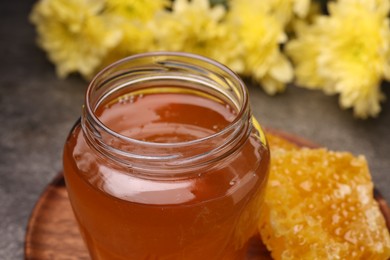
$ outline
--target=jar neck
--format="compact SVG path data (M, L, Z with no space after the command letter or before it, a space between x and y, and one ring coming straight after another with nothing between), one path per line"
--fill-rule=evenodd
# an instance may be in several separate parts
M181 174L185 171L193 171L198 168L207 167L236 152L247 139L252 130L251 117L246 87L236 74L221 64L203 57L191 54L172 52L154 52L129 57L111 65L99 73L92 81L87 90L81 124L87 143L101 155L125 166L134 169L141 169L151 174L161 174L163 169L172 174ZM124 94L152 88L162 91L170 92L169 88L161 88L162 86L183 87L197 91L226 102L237 112L234 120L221 130L211 135L190 141L171 143L160 143L150 142L134 139L117 133L101 122L96 114L96 110L108 101L114 100Z

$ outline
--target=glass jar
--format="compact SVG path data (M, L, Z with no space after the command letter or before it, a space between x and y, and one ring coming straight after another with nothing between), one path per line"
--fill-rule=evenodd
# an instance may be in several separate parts
M247 90L243 83L231 70L216 62L200 56L184 53L156 52L132 56L113 64L102 71L93 79L87 90L81 118L71 131L65 144L63 159L65 179L70 200L83 238L93 259L203 259L245 259L249 239L255 235L267 178L269 161L269 151L263 131L251 115Z

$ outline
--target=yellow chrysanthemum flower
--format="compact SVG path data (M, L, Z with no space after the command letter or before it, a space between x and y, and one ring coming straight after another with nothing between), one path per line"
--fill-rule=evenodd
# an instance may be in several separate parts
M123 22L123 21L117 24L117 29L121 30L122 38L115 48L111 49L110 51L103 60L100 66L96 68L96 71L100 70L105 67L114 62L118 61L118 60L131 55L144 52L156 50L155 41L154 36L151 30L149 29L148 24L141 23L138 21L131 21Z
M310 6L310 0L269 0L267 1L260 1L267 7L267 12L273 15L279 21L285 26L290 22L295 14L298 18L305 18L309 12Z
M310 4L311 0L292 0L293 10L293 11L298 17L302 18L308 15L310 8Z
M131 20L136 20L147 21L153 18L154 14L158 11L170 6L171 1L167 0L110 0L106 0L106 5L107 11L123 17L127 18Z
M383 10L378 6L383 6L379 0L371 2L371 0L342 0L329 5L330 16L318 16L313 26L303 26L297 29L298 38L287 45L287 51L295 64L297 80L298 84L310 88L321 88L328 94L340 93L340 105L345 108L353 108L356 116L362 118L370 116L376 116L380 111L380 102L383 97L380 88L382 78L390 79L390 37L389 22Z
M38 34L38 43L48 54L49 58L56 66L57 73L60 77L64 77L73 72L79 72L84 76L89 77L110 49L117 45L121 38L121 33L113 26L111 26L109 17L105 17L100 14L104 7L104 1L94 0L42 0L35 5L31 15L31 20L36 26Z
M351 5L356 4L364 6L367 10L375 12L383 16L387 16L390 10L390 1L386 0L339 0L341 6L342 5L347 5L353 4Z
M240 38L240 44L243 46L244 52L243 58L245 66L243 74L250 75L256 80L261 83L265 91L269 94L273 94L285 90L285 84L291 81L293 76L292 66L280 50L280 44L285 42L287 38L283 30L283 25L273 16L268 13L263 1L235 0L231 2L231 7L229 17L230 23L237 25L236 30Z
M222 5L218 5L211 7L208 0L175 0L171 11L160 12L151 23L151 28L155 37L156 43L155 48L160 50L183 51L199 54L219 61L237 72L241 71L243 67L239 58L240 50L239 41L236 35L232 34L233 31L229 24L222 23L222 19L225 17L226 9Z
M154 36L148 25L157 13L170 6L171 1L165 0L157 0L151 1L141 0L106 0L104 14L115 16L116 25L116 29L121 31L122 39L115 48L111 50L103 60L101 64L97 69L98 70L122 58L138 53L154 50L156 49L155 44Z

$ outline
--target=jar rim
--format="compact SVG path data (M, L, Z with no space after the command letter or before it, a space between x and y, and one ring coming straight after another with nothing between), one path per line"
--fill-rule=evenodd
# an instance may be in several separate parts
M153 52L149 52L132 55L115 62L106 67L94 76L87 89L85 97L85 108L89 116L92 120L98 124L100 128L115 137L125 141L140 145L144 145L153 146L157 148L162 148L183 146L183 147L196 145L198 144L223 135L235 128L239 128L241 118L242 118L247 111L248 103L249 101L246 86L238 75L226 66L221 63L209 58L197 54L184 52L170 51L157 51ZM164 143L144 141L117 133L104 124L95 114L90 105L90 99L93 90L93 86L96 85L96 81L106 73L112 69L122 64L138 59L150 57L155 57L157 56L180 57L194 59L210 64L228 74L233 80L237 82L242 93L242 99L241 104L234 119L221 130L212 134L199 138L193 140L177 142Z

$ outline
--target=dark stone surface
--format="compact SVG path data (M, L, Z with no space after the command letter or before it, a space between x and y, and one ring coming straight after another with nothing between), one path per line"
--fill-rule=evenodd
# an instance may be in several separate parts
M0 1L0 52L1 56L0 69L0 192L0 259L22 259L25 229L31 211L40 194L48 183L62 168L61 163L62 146L69 130L80 114L83 96L87 83L78 77L72 77L62 81L56 77L53 66L47 61L45 54L36 47L34 30L27 20L33 1L29 0ZM337 97L327 97L320 92L291 87L282 95L272 97L265 95L257 85L249 88L254 113L263 126L275 128L299 135L334 150L343 150L365 155L370 163L374 182L386 199L390 200L390 135L390 101L384 104L382 114L377 118L364 121L354 119L349 111L341 110L338 106ZM390 86L384 86L385 93L390 96Z

